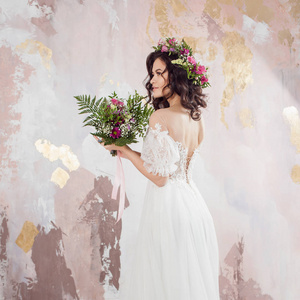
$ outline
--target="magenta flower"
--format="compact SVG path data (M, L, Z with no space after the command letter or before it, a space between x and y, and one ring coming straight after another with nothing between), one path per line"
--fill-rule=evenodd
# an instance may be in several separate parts
M194 57L190 56L187 57L188 62L189 62L194 65L198 64L197 63Z
M203 83L208 82L208 78L207 78L204 76L202 76L201 79L201 84L205 84Z
M111 134L109 135L113 138L116 139L120 137L121 135L121 131L118 127L114 127Z
M180 54L183 55L188 55L189 54L189 50L184 48L184 49L180 51Z
M114 98L112 99L111 100L112 104L119 106L123 106L125 104L123 102L118 100Z
M130 131L130 127L131 128L129 124L127 124L128 131L129 129Z
M199 65L197 69L195 66L195 73L198 74L204 74L202 73L206 72L206 68L205 67L200 65L200 67Z
M163 45L161 51L162 52L168 52L168 47L165 45Z
M118 105L118 101L119 102L117 99L113 98L114 99L111 99L112 104L117 105Z
M167 42L171 45L174 45L176 41L176 40L174 37L173 39L171 39Z

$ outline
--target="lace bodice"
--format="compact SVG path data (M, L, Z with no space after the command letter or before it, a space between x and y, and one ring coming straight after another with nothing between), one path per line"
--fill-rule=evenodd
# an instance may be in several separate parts
M190 183L191 180L192 170L196 156L199 151L197 147L191 157L188 157L188 149L183 147L182 143L174 140L169 134L167 130L162 131L159 123L155 123L155 129L149 127L148 131L144 140L141 158L143 159L146 170L156 175L165 176L170 176L170 180Z

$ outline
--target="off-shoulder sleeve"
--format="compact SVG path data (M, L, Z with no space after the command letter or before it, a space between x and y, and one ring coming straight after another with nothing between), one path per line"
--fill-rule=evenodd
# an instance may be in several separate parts
M174 140L169 136L168 131L162 131L159 123L155 123L155 129L149 127L146 137L145 137L141 154L141 157L144 162L144 166L147 171L155 175L159 175L165 177L175 172L178 166L176 164L180 158L179 153L178 146Z

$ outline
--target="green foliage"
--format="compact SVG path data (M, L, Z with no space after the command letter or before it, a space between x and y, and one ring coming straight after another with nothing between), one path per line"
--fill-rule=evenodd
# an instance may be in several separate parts
M104 140L106 145L115 144L118 146L124 146L124 145L137 142L137 137L144 137L150 116L153 112L153 108L145 101L146 97L139 95L136 90L134 95L130 95L126 101L117 97L117 95L114 91L108 98L104 97L96 100L96 97L92 98L88 95L75 96L75 98L79 107L79 114L87 114L89 115L83 120L84 126L91 126L95 128L96 132L91 134ZM120 130L120 136L111 137L111 135L114 129ZM112 99L117 105L113 104Z

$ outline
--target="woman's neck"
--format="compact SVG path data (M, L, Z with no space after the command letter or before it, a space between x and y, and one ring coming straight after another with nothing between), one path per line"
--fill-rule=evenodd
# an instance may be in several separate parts
M168 98L167 100L169 104L169 107L172 108L182 107L181 103L180 99L181 100L179 95L175 93L174 93L172 97Z

